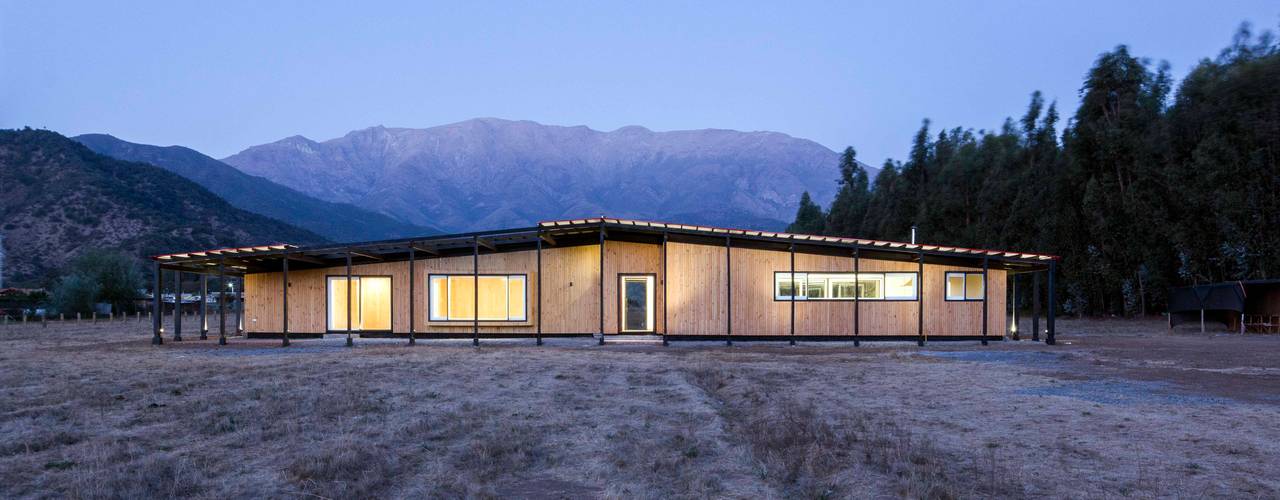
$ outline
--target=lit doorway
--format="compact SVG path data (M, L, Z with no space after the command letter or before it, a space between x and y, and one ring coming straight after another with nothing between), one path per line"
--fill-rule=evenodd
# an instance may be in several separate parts
M619 333L651 333L655 332L654 309L654 293L655 275L651 274L619 274L619 304L620 316Z

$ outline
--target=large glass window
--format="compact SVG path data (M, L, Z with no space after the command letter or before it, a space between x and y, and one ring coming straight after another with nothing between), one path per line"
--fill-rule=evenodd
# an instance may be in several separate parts
M327 329L331 331L347 331L349 320L351 331L391 331L391 297L392 291L391 276L352 276L350 286L350 320L348 316L348 285L346 276L329 276L327 280L327 294L328 300Z
M429 320L434 321L471 321L476 319L477 309L476 302L477 294L479 299L479 321L523 321L527 319L527 279L525 275L480 275L478 291L476 285L476 277L470 274L455 274L453 275L429 275L428 280L429 306Z
M984 285L983 274L979 272L946 272L946 300L951 301L971 301L975 300L979 301L983 300Z
M917 273L827 273L795 272L793 281L790 271L775 272L775 300L786 301L792 300L792 294L799 291L794 300L854 300L855 294L859 300L917 300Z

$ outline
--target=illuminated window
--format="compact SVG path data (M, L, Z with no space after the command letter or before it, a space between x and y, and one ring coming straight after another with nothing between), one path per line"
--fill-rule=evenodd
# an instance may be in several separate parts
M790 271L775 272L775 300L790 301L797 290L794 300L828 300L853 301L856 293L858 300L915 300L917 295L916 286L916 273L827 273L795 272L793 281Z
M979 301L983 300L984 285L983 274L979 272L946 272L946 300L951 301Z
M353 276L350 285L350 328L354 331L391 331L391 296L392 292L391 277L385 276ZM346 331L348 327L348 285L346 276L329 276L327 280L328 311L327 318L327 329L331 331Z
M475 302L478 293L479 303L479 321L524 321L527 317L526 309L527 279L525 275L480 275L478 291L476 285L476 278L469 274L456 274L454 275L429 275L428 280L429 306L429 319L433 321L472 321L476 319L477 308Z

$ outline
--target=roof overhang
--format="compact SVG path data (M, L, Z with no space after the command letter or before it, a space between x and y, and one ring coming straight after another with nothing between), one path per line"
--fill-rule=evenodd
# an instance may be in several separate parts
M881 256L906 260L924 255L927 259L975 265L985 260L994 267L1019 272L1042 270L1060 257L1045 254L841 237L727 228L601 217L593 218L546 221L532 227L474 232L401 239L301 247L287 244L279 244L207 250L159 255L151 257L164 268L215 274L220 263L227 274L245 274L280 270L281 261L287 259L299 269L344 266L348 257L355 263L407 260L411 254L424 258L533 249L539 244L560 246L594 243L602 230L610 238L632 236L682 236L696 240L724 239L729 244L751 243L795 248L797 252L842 252L857 250L867 257Z

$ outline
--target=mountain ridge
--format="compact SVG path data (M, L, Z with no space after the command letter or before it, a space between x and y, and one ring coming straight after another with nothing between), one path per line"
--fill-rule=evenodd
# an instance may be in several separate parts
M534 121L479 118L427 128L373 126L351 131L337 138L319 141L296 135L249 148L222 159L224 163L319 198L354 204L412 223L429 223L450 231L522 226L539 220L608 215L647 219L669 219L678 214L692 215L691 223L782 229L793 216L801 192L808 191L822 204L835 196L830 180L837 177L838 154L813 141L778 132L707 129L656 132L634 124L604 132L584 126L545 125Z
M99 154L78 142L48 130L0 130L0 198L4 254L4 282L16 286L47 285L52 276L83 250L91 248L113 248L137 258L176 251L271 243L313 244L328 241L321 236L274 219L238 209L200 185L177 174L146 163L124 161Z
M233 206L307 229L335 241L361 241L425 235L439 232L434 228L409 224L385 215L368 211L352 205L325 201L257 176L251 175L190 148L176 145L160 146L130 142L107 134L82 134L72 138L96 152L122 160L149 163L192 180L221 197Z

